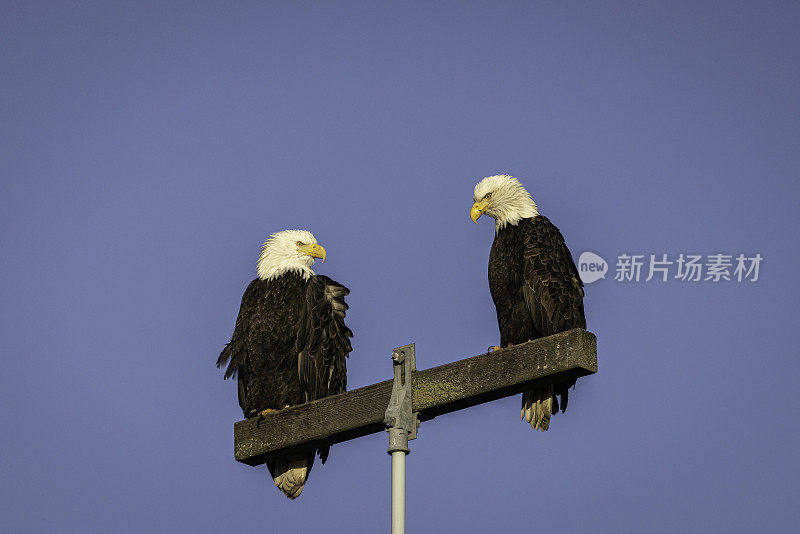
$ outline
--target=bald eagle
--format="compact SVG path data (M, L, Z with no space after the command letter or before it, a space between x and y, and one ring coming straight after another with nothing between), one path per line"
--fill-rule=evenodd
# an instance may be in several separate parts
M287 230L271 235L263 245L257 265L257 278L250 283L244 294L232 338L217 359L217 368L228 364L224 378L237 377L239 402L245 417L265 417L271 412L346 391L346 359L352 349L350 339L353 334L344 322L347 306L344 299L350 290L326 276L316 275L312 269L315 258L325 260L326 252L309 231ZM276 485L290 500L299 496L314 462L315 450L273 460L266 465ZM327 458L329 448L324 446L317 451L323 464Z
M489 257L488 274L490 291L496 310L502 347L521 343L578 327L587 328L583 305L583 285L571 254L560 231L544 216L539 214L537 206L529 194L517 179L507 175L497 175L484 178L475 187L470 217L476 224L481 215L485 214L495 219L495 236ZM574 380L523 393L521 416L535 430L546 431L549 427L551 415L567 409L569 388L576 384Z

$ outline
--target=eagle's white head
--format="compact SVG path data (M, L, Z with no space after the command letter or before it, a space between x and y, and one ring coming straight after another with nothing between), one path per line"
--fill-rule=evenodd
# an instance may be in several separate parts
M257 269L258 277L263 280L269 280L291 271L296 271L306 279L315 274L311 268L316 258L321 258L324 263L326 255L325 249L318 244L313 234L304 230L285 230L271 235L262 247L260 256L257 263Z
M485 214L495 219L496 223L496 232L508 224L517 225L521 219L534 217L539 215L537 207L531 196L517 179L508 175L496 175L485 178L476 184L473 197L474 203L470 211L470 217L477 225L477 220L481 215Z

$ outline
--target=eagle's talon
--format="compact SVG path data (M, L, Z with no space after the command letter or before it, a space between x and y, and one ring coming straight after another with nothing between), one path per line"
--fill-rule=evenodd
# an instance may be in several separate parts
M267 415L277 412L279 410L271 409L266 409L259 412L254 413L253 415L258 417L256 423L257 429L259 426L261 421L264 420Z

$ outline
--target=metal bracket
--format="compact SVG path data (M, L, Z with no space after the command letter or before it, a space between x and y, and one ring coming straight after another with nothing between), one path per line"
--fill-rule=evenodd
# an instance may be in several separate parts
M412 374L416 371L415 362L415 347L413 343L394 349L392 354L394 378L391 396L385 415L384 422L386 430L389 434L389 444L388 453L401 451L409 455L408 440L416 439L419 422L418 412L412 412Z

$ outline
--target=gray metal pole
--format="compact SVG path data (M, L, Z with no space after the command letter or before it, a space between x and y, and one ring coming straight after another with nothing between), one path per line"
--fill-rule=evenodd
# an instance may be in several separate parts
M396 451L391 453L391 534L405 534L405 461L406 453L402 451Z
M405 465L406 455L410 453L408 446L408 440L416 438L419 421L417 414L412 412L412 373L416 371L414 344L395 349L392 355L394 376L392 394L386 412L384 421L389 437L389 446L387 451L391 456L391 534L405 534Z

